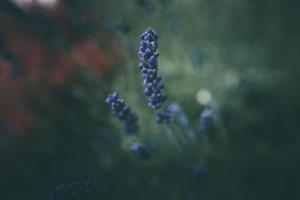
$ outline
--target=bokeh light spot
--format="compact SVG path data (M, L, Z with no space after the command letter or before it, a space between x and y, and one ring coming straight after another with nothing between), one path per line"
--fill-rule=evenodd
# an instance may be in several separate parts
M212 95L211 95L210 91L209 91L206 89L200 89L196 94L196 98L198 103L202 105L206 105L210 103L212 99Z

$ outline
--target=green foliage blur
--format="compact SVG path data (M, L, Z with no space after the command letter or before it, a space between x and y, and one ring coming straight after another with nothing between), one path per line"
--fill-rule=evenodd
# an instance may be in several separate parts
M14 6L6 1L0 2L0 16L7 14L35 32L51 53L46 55L50 60L73 51L78 41L96 41L97 46L108 60L106 64L95 62L68 63L72 69L61 85L50 87L38 84L51 75L52 61L40 66L42 73L34 73L25 81L30 89L26 92L27 98L11 99L5 95L11 89L9 84L1 89L0 98L7 98L17 104L10 109L22 108L33 113L35 119L32 128L17 132L0 126L0 200L35 200L48 199L48 188L65 183L94 179L102 186L113 185L120 191L111 199L133 200L137 199L148 200L237 200L300 199L300 148L299 125L300 102L298 60L300 47L298 2L279 0L153 0L155 7L150 9L142 1L100 0L61 0L59 10L68 17L58 19L63 22L52 21L47 12L55 15L55 11L36 6L32 8ZM159 34L159 72L163 78L169 103L174 101L178 103L189 119L191 129L195 131L196 138L190 141L186 136L186 131L174 121L169 125L156 125L154 112L147 106L146 99L141 88L137 57L140 34L148 27L153 27ZM106 95L111 91L117 91L139 116L140 134L136 136L128 136L123 132L121 124L111 113L105 102ZM153 138L159 147L151 160L144 160L130 152L130 144ZM200 114L209 103L216 103L218 110L206 137L199 125ZM6 29L11 22L9 17L0 17L1 26L0 36L8 38L15 25ZM208 170L207 181L193 174L193 167L200 162L204 162ZM7 121L7 101L0 100L0 121ZM122 56L116 56L112 47L115 43Z

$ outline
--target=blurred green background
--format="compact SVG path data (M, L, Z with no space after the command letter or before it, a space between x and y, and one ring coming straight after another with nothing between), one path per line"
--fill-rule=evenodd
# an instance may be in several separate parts
M94 199L189 200L220 200L300 199L300 158L299 115L300 109L299 74L299 46L300 2L279 0L90 0L83 1L74 0L1 0L0 5L0 200L48 199L49 188L62 184L94 179L102 186L115 186L119 192L109 197L98 197ZM148 27L152 27L159 33L159 72L163 78L169 103L176 101L189 120L189 128L182 128L175 119L168 125L156 125L154 113L147 105L143 94L137 56L140 34ZM106 95L112 90L117 91L139 116L140 134L136 136L129 136L124 133L120 122L114 118L105 102ZM130 151L130 144L150 139L156 142L157 148L151 160L145 160ZM200 126L200 114L209 105L217 105L217 110L211 120L208 133L204 133ZM195 166L201 161L207 168L207 174L195 174ZM188 130L193 130L194 138L187 137Z

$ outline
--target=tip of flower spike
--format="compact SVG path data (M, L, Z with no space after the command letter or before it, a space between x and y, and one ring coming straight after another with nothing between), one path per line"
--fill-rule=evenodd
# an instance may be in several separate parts
M147 27L146 30L146 32L150 32L154 30L153 29L152 27Z
M109 94L113 97L118 97L119 96L117 92L114 91Z
M118 97L118 96L117 92L113 91L114 92L110 92L107 96L105 101L107 102L105 103L109 103L114 100L114 99Z
M147 27L149 28L145 28L147 29L142 33L140 38L143 40L145 39L148 40L152 37L154 41L155 39L155 42L158 38L158 33L151 27Z
M144 32L143 35L152 34L156 33L152 27L147 27Z
M153 27L149 27L145 29L147 30L145 32L151 33L155 35L159 35L158 34L154 29Z

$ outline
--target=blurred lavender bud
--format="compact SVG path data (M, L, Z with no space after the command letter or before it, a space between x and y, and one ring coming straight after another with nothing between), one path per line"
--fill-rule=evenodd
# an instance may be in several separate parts
M191 129L189 129L186 134L187 138L191 141L196 139L196 135L194 131Z
M187 139L191 141L196 139L196 134L191 127L190 127L188 118L182 110L180 106L177 102L172 102L168 107L168 109L171 113L172 117L180 126L181 127L186 131L186 135L185 135Z
M170 111L166 109L167 110L161 111L163 112L158 112L156 116L156 122L160 124L165 123L167 124L170 123L171 119L172 116Z
M214 116L216 112L216 108L212 106L207 106L207 108L206 106L202 112L201 111L200 118L200 127L204 134L208 134L209 130L210 125L211 127L212 120L213 120L215 116Z
M189 125L188 120L185 114L183 113L182 113L177 117L178 121L178 122L182 127L187 128L188 128Z
M138 123L138 118L136 114L127 106L124 100L120 98L118 94L116 92L111 92L108 96L107 95L106 102L110 107L113 115L123 122L124 126L124 131L129 134L134 135L134 134L138 134L138 126L137 121Z
M180 126L184 128L188 128L189 126L189 121L187 117L183 111L182 110L179 104L175 102L173 102L168 106L168 110L171 111L172 115L173 118L177 121Z
M152 155L149 149L146 144L136 142L135 144L134 142L130 148L130 151L137 155L143 159L148 160L152 157Z
M181 109L178 103L177 102L173 102L169 104L171 105L168 106L168 110L171 110L169 111L173 113L174 114L175 114L181 111Z

